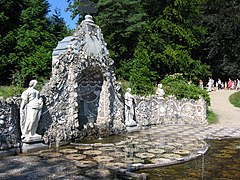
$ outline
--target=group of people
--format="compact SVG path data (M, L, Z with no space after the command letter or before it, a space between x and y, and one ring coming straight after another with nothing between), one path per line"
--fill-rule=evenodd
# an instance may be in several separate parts
M218 79L216 82L216 84L213 78L209 78L207 85L207 91L210 92L212 91L225 89L232 90L240 90L240 81L239 79L233 80L232 81L230 77L229 80L224 82L219 78ZM201 79L199 83L202 89L204 88L203 85L203 83Z
M233 80L232 81L229 77L228 84L227 85L229 90L240 90L240 80L239 79Z

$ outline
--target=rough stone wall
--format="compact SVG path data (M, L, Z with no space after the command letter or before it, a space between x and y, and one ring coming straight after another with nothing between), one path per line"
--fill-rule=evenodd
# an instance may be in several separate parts
M13 148L18 148L20 145L20 123L19 125L20 120L19 111L20 97L14 97L10 98L6 99L8 100L0 99L0 150L5 150Z
M197 125L205 125L209 122L207 122L206 102L202 99L198 100L198 101L186 99L178 100L174 97L168 97L164 99L160 99L156 96L150 96L148 97L136 97L136 119L137 123L141 126L155 125L160 124L177 124L182 125L186 124Z
M148 97L136 97L136 120L140 127L143 126L155 125L176 124L182 125L186 124L197 125L203 125L207 124L206 113L206 102L202 99L198 100L198 101L186 99L178 100L174 97L170 97L163 99L159 99L155 96ZM116 130L120 131L125 129L122 117L124 107L122 103L121 86L119 83L115 82L115 90L119 93L115 93L115 96L110 96L111 101L106 101L113 107L111 115L111 118L104 121L104 118L99 120L99 118L96 123L88 123L84 129L80 130L69 129L74 126L70 120L64 120L61 115L68 112L66 107L63 106L67 98L61 94L58 98L61 100L56 108L53 112L57 113L52 117L57 118L50 122L49 128L46 132L45 137L46 142L51 139L54 141L59 141L69 139L67 136L71 135L80 139L88 137L89 138L95 138L109 134L117 134ZM0 150L5 150L20 147L21 139L19 110L21 99L20 97L13 97L6 100L0 99ZM103 99L108 97L106 91L101 91L106 94ZM46 117L46 110L42 117ZM40 133L41 125L38 129L38 133ZM102 108L105 105L100 103ZM100 113L105 111L99 110ZM103 115L99 117L105 117Z

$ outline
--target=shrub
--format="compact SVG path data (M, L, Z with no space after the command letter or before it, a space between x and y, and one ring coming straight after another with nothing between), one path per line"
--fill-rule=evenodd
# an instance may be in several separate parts
M236 107L240 108L240 92L236 92L230 96L229 99L229 100L231 103L232 104Z
M191 99L198 100L202 95L203 99L207 102L207 105L210 105L210 98L206 90L202 89L199 87L190 82L188 82L183 78L182 74L174 74L172 75L168 75L160 82L163 84L163 88L165 92L165 96L173 95L178 99L186 98Z

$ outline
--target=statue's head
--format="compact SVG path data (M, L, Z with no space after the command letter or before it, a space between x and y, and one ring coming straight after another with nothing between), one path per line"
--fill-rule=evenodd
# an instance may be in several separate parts
M35 87L37 83L37 80L31 80L29 83L29 87Z
M162 88L162 84L158 84L158 88Z
M131 88L127 88L127 92L131 92Z

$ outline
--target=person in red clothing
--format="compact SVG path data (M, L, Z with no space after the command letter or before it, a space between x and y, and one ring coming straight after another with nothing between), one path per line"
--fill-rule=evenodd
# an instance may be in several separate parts
M232 86L232 82L233 83L231 79L229 77L228 85L228 89L231 90Z

